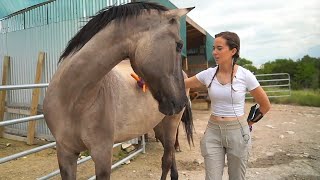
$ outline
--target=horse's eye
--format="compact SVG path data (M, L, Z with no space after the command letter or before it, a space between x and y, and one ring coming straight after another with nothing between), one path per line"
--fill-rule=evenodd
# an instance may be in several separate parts
M176 51L180 53L182 51L183 43L181 42L176 42Z
M173 19L170 19L169 23L171 24L175 24L177 22L176 19L172 18Z

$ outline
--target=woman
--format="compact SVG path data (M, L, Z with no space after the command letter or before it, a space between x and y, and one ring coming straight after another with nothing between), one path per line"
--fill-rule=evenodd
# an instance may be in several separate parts
M236 64L237 59L239 58L240 40L237 34L232 32L221 32L215 36L213 51L213 55L218 66L203 71L190 78L185 79L186 88L195 88L203 85L207 86L211 104L212 113L204 135L200 143L201 149L201 153L204 158L206 174L206 180L218 180L222 179L224 164L225 166L225 154L227 157L228 173L230 179L245 179L246 168L251 140L249 126L258 121L270 110L270 102L265 92L262 88L253 74L246 69ZM260 117L255 116L254 120L248 122L244 116L244 112L245 94L247 89L260 106L259 110L256 114Z

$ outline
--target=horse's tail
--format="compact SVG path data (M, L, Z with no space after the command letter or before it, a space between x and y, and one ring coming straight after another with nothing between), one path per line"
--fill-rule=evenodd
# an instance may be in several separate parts
M191 108L191 101L189 100L186 106L183 114L181 120L183 122L185 131L187 136L187 140L190 147L191 143L191 141L193 146L194 146L193 137L193 129L194 129L192 113Z

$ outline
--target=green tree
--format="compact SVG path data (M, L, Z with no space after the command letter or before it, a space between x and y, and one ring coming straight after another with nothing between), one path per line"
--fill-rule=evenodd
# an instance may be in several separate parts
M289 73L291 77L292 76L293 76L296 70L296 64L293 60L289 59L278 59L274 61L270 61L264 64L260 70L261 73Z
M258 69L254 66L252 65L252 61L248 60L244 58L239 58L237 62L237 64L249 70L254 73L257 73Z
M267 63L263 64L261 68L257 70L259 74L264 74L283 73L287 73L290 75L291 83L291 87L294 89L298 89L309 88L316 89L320 88L320 58L314 58L307 55L300 59L296 60L298 61L294 61L290 59L278 59L274 61L268 61Z
M252 61L248 60L244 58L240 58L237 60L237 64L241 66L247 65L248 64L252 65Z
M262 65L261 69L258 70L258 73L261 74L265 74L284 73L288 73L290 77L291 81L296 71L296 62L290 59L278 59L274 61L269 61L266 63ZM296 84L292 81L291 82L291 87L295 89L297 89L298 88ZM279 78L284 77L282 78L287 78L287 75L282 75L280 76L276 76ZM280 82L274 82L274 84L280 84L284 82L282 81L283 82L278 81ZM270 79L275 78L270 76L270 77L267 78Z
M299 88L310 88L315 89L319 88L319 60L318 60L307 55L302 58L302 59L297 61L297 68L295 76L295 78L294 78L296 83L299 84Z

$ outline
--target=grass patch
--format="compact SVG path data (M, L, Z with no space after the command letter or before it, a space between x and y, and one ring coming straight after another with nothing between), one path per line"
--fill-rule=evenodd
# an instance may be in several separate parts
M270 98L271 103L284 104L291 104L296 105L307 106L320 107L320 90L292 90L291 92L291 96L285 97Z
M129 153L128 153L124 150L119 150L118 152L113 154L113 161L115 162L125 158Z
M112 161L114 163L122 159L123 159L128 156L129 153L124 150L123 150L120 148L116 149L114 149ZM91 155L90 154L89 150L84 150L86 151L81 152L79 156L79 157L83 156L87 157Z

